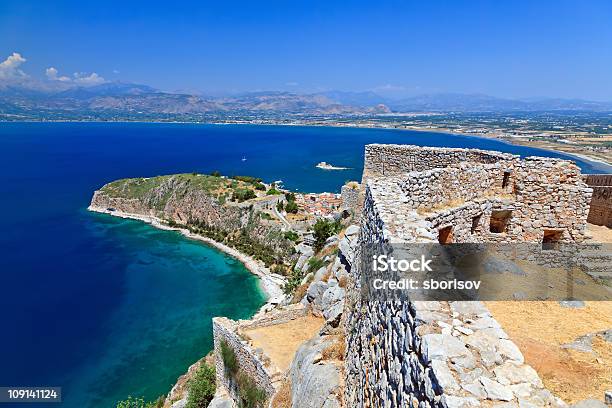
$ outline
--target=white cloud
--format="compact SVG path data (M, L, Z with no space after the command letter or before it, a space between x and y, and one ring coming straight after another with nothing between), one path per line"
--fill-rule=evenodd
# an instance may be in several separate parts
M88 86L100 84L106 82L104 78L94 72L89 74L85 73L80 73L78 72L74 73L72 78L67 76L60 76L58 70L54 67L50 67L46 69L45 73L49 81L53 81L68 82L81 85Z
M85 73L73 73L74 79L72 80L76 83L84 85L93 85L100 84L106 82L105 79L94 72L88 75Z
M54 81L69 82L70 78L66 76L58 76L58 71L57 69L53 67L48 67L45 72L48 79Z
M0 79L9 79L27 77L27 75L21 70L19 68L26 60L18 52L13 52L10 56L5 59L0 65Z
M289 86L294 87L299 85L299 83L294 81L289 82L285 83L285 86Z

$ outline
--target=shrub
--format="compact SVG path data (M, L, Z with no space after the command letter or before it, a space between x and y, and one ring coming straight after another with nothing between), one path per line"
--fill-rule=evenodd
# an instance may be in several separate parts
M221 353L226 375L230 376L234 375L237 371L238 367L235 351L229 346L225 340L221 340L220 345Z
M266 400L266 395L265 391L259 388L253 379L244 373L240 372L236 378L241 402L240 406L246 408L253 408L262 407Z
M259 214L262 219L268 220L272 220L272 216L270 214L263 212Z
M298 211L298 206L296 202L294 201L288 201L286 205L285 206L285 210L287 213L291 213L296 214Z
M210 175L214 177L220 177L221 175L221 173L220 172L215 170L216 171L211 172Z
M284 208L283 203L284 202L280 201L278 202L276 207L279 212L282 212Z
M278 190L274 187L272 187L267 191L267 195L278 195L282 194L282 192Z
M295 242L296 241L299 239L299 235L296 232L292 231L287 231L286 233L285 231L284 237L287 239Z
M262 180L263 179L250 176L232 176L231 179L242 181L254 185L262 182Z
M325 265L325 261L323 259L315 258L317 257L313 257L308 260L308 266L307 271L308 273L317 271L319 269Z
M216 390L215 377L215 368L205 363L203 363L198 369L189 384L189 390L186 408L206 408L214 396Z
M283 265L275 264L271 271L276 274L282 275L286 275L287 271L286 267Z
M117 403L116 408L162 408L165 400L165 396L160 396L156 401L152 402L147 402L141 397L136 397L128 396L128 398Z
M325 244L325 242L329 237L338 232L339 232L342 227L341 221L332 221L324 219L318 219L314 226L314 236L315 240L314 247L315 251L317 252L321 250Z
M254 184L255 189L261 191L265 191L266 189L265 185L261 183L258 183Z
M242 202L256 197L256 195L253 190L249 189L237 189L233 191L232 200L235 201Z
M286 284L283 287L283 292L288 295L292 294L295 290L301 283L301 281L303 278L303 274L301 270L297 269L295 269L291 274L288 279Z

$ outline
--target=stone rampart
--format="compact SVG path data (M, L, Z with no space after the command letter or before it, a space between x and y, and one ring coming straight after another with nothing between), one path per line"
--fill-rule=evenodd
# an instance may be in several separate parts
M359 206L360 185L354 181L353 183L349 183L342 186L341 191L342 206L340 207L344 210L354 210Z
M238 375L243 375L251 379L257 387L269 397L275 392L282 378L282 373L261 350L255 349L251 346L249 340L241 333L245 330L285 323L296 318L304 316L306 311L303 305L297 304L278 309L272 312L257 315L253 320L236 321L223 317L213 318L213 331L216 378L217 387L232 398L239 407L241 403L239 385L237 379ZM221 347L222 341L234 351L236 357L237 373L231 374L226 371L222 356Z
M569 161L540 158L519 159L515 156L492 152L400 146L368 145L366 149L364 197L360 236L361 244L382 248L394 243L444 242L542 242L553 238L562 242L581 242L584 238L591 189L585 184L577 166ZM351 269L344 312L347 341L345 399L348 407L443 407L510 406L565 407L564 403L545 389L536 371L524 363L523 355L481 302L436 302L362 299L360 266L357 262Z
M213 331L216 374L216 381L217 387L222 387L233 400L238 403L240 399L238 384L236 376L232 375L226 371L221 351L221 343L224 342L234 351L238 368L240 372L252 379L258 388L270 396L275 392L274 382L272 378L273 374L266 366L264 362L249 345L247 340L240 337L237 330L239 323L223 317L218 317L213 319Z
M465 407L488 406L493 403L509 403L522 406L564 406L563 402L554 397L543 385L536 371L524 363L524 356L481 302L429 302L364 300L360 295L360 266L351 268L351 276L345 309L345 326L347 341L345 401L349 407ZM398 229L388 229L385 220L389 216L380 212L388 210L388 203L377 201L370 191L366 191L360 240L369 245L386 246L389 242L406 241L406 237L395 238ZM422 242L428 239L413 235L412 242ZM418 219L413 225L415 230L420 228ZM415 212L407 217L418 217Z
M412 171L422 171L446 167L465 162L489 164L494 163L517 160L519 156L492 151L473 149L451 148L438 148L409 145L377 144L371 144L365 146L365 157L363 179L365 180L371 177L385 177L397 175Z

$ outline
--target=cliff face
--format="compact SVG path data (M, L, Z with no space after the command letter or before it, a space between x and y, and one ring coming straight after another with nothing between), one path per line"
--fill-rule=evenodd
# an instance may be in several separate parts
M276 223L261 218L260 213L246 202L240 205L226 202L234 190L249 189L249 184L219 177L191 174L178 175L120 180L107 184L94 193L90 206L92 210L117 211L146 216L151 216L192 229L195 232L238 247L247 245L260 247L261 251L267 251L269 256L275 259L291 260L293 246L286 238Z

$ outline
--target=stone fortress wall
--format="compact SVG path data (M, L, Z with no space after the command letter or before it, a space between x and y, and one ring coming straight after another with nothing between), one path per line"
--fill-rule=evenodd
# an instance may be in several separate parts
M593 190L593 194L590 209L588 216L588 222L597 225L607 226L607 227L612 228L612 175L606 174L602 175L588 175L586 178L586 182Z
M282 372L267 359L263 352L255 349L250 345L248 340L241 335L242 330L252 329L284 323L302 316L306 313L303 305L295 305L257 316L253 320L236 321L223 317L213 317L213 333L216 379L219 395L229 395L232 400L236 402L240 401L236 379L226 373L221 350L221 342L225 342L235 353L237 365L240 372L253 380L257 387L265 392L267 396L273 395L282 379Z
M355 182L350 182L343 185L341 189L341 194L342 204L341 208L344 210L355 210L358 206L360 191L360 185Z
M578 167L568 161L539 158L520 159L514 156L493 152L401 146L369 145L366 149L366 160L364 174L365 189L360 237L362 243L381 247L393 243L428 242L538 242L548 239L581 242L584 236L591 189L584 183ZM360 268L357 262L351 270L351 284L347 293L344 322L347 339L345 402L349 407L463 407L490 406L506 403L510 406L561 407L567 405L545 389L536 371L524 363L523 355L481 302L367 301L360 297Z
M419 237L416 226L429 230L429 234L420 234L435 239L441 228L451 228L451 236L454 242L541 242L545 237L562 242L581 242L585 239L587 217L592 190L584 181L579 168L571 162L566 160L532 157L521 160L516 156L501 153L476 151L471 152L466 149L432 148L390 145L390 157L397 158L402 163L391 165L389 161L379 159L385 149L384 145L367 145L366 150L366 189L379 206L384 207L389 217L386 223L388 229L394 228L408 239ZM402 172L398 169L412 168L413 161L426 170ZM394 169L391 176L386 176L388 169ZM410 236L408 228L413 228L415 235ZM374 164L367 161L371 157L375 157ZM499 158L498 162L490 163L494 158ZM448 155L446 159L439 158Z

